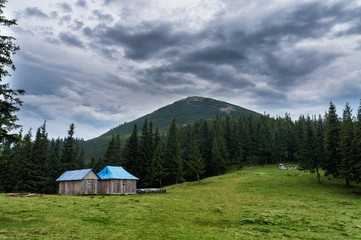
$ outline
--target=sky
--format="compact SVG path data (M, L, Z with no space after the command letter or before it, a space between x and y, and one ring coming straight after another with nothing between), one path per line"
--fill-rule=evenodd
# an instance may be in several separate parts
M21 49L13 58L17 70L8 79L12 88L25 89L26 93L22 98L24 103L18 116L25 132L32 127L34 132L46 120L49 137L65 137L71 123L75 123L75 137L87 139L94 138L123 123L128 122L188 96L201 96L229 102L262 113L266 112L272 116L283 116L287 111L295 121L300 115L324 114L328 110L330 101L334 102L340 117L346 102L350 103L355 117L360 102L361 92L361 1L324 0L320 1L302 0L181 0L134 0L130 1L114 0L9 0L4 11L5 17L17 19L19 25L8 28L2 27L1 34L13 35Z

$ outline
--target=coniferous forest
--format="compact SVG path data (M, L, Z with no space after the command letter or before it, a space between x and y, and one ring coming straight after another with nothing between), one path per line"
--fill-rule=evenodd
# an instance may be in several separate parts
M119 135L114 135L109 142L106 153L103 158L96 159L93 157L88 163L84 162L83 140L74 138L75 125L71 123L66 139L48 139L46 128L46 122L38 128L34 136L31 130L20 134L21 141L8 146L6 161L0 169L0 192L24 192L57 193L56 179L67 170L91 168L98 172L106 165L117 166L122 166L128 171L139 178L138 187L157 187L189 181L195 181L210 176L221 175L230 167L242 168L242 166L253 164L295 163L299 169L316 173L317 181L321 183L323 175L332 177L344 179L346 186L361 182L361 104L358 109L357 115L353 117L349 103L345 106L342 116L337 115L335 106L331 102L328 112L323 116L301 116L295 121L287 114L283 117L271 117L265 114L258 117L250 116L241 116L238 120L229 115L222 117L218 115L214 120L200 120L186 126L177 126L175 117L171 123L168 132L163 134L146 119L139 132L139 126L135 125L131 135L122 147Z

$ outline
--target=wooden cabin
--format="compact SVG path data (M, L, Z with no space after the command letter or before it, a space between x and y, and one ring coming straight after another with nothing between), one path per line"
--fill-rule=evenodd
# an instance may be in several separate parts
M98 194L98 186L99 178L97 174L91 169L83 169L81 170L77 170L67 171L59 177L56 181L59 182L59 189L58 193L64 195L91 195Z
M111 166L106 166L102 171L97 174L100 179L98 183L98 194L123 194L121 193L130 194L136 194L136 186L138 178L132 175L121 167Z

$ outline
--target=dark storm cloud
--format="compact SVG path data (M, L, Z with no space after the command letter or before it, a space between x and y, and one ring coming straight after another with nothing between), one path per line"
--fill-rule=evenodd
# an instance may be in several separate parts
M144 31L141 26L139 31L135 29L128 29L120 25L105 30L102 37L113 44L119 44L126 47L126 57L138 60L150 59L154 57L167 59L168 63L163 66L157 67L138 73L142 80L155 84L174 85L186 83L185 74L190 74L200 79L219 84L230 89L248 89L253 92L254 96L261 96L265 99L277 99L281 101L285 100L286 94L275 89L286 91L304 83L308 76L317 70L330 64L343 55L336 49L295 49L293 45L306 39L310 39L316 41L328 34L337 23L343 24L359 18L360 9L347 9L341 4L328 6L318 2L299 5L292 11L284 13L282 9L271 14L263 20L261 25L254 31L247 31L228 26L237 26L237 19L227 25L219 24L213 22L202 31L194 34L173 34L171 25L149 25L148 30ZM257 76L264 76L268 85L272 87L256 91L252 82L239 76L242 73ZM353 27L348 35L358 31L358 27ZM201 42L208 42L204 47ZM287 48L293 49L289 54ZM225 64L228 68L222 68Z
M83 43L79 38L74 35L70 33L65 32L61 32L59 35L60 40L66 44L72 46L80 48L84 48L84 44Z
M83 7L81 8L86 8L87 7L87 3L86 0L79 0L76 2L76 6Z
M25 9L25 16L30 17L47 18L48 18L50 17L38 8L36 7L29 7Z
M326 66L335 60L341 54L331 53L323 53L319 51L312 51L308 50L306 51L294 51L292 56L288 56L284 58L275 54L264 54L264 58L265 68L265 73L271 76L270 84L278 88L284 88L291 87L297 82L307 80L307 75L320 68L321 67Z
M241 52L236 48L231 48L225 47L222 45L218 46L207 47L202 49L197 49L192 52L186 56L185 56L184 60L186 61L197 62L207 62L215 64L231 64L242 60L245 59L245 58Z
M115 45L121 46L125 48L126 57L135 60L146 60L156 55L159 56L163 50L165 50L177 45L186 37L186 34L174 33L171 30L171 26L160 24L143 23L138 29L131 29L118 24L112 27L108 27L104 25L100 25L92 30L90 27L84 29L84 34L89 37L96 37L101 44Z

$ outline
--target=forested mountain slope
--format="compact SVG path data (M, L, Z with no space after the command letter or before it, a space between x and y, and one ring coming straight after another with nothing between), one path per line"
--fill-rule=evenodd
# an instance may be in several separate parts
M158 128L161 132L166 132L168 129L173 117L176 118L177 125L182 126L192 123L200 119L214 119L219 114L223 116L229 114L233 117L238 118L242 115L247 115L260 116L260 114L250 110L225 102L209 98L199 97L188 97L161 108L153 112L128 123L125 123L116 127L96 138L86 141L85 146L85 158L87 162L93 156L96 158L103 156L111 136L119 134L124 144L125 140L131 133L135 124L137 123L138 131L140 131L146 118L148 122L152 121L154 129Z

